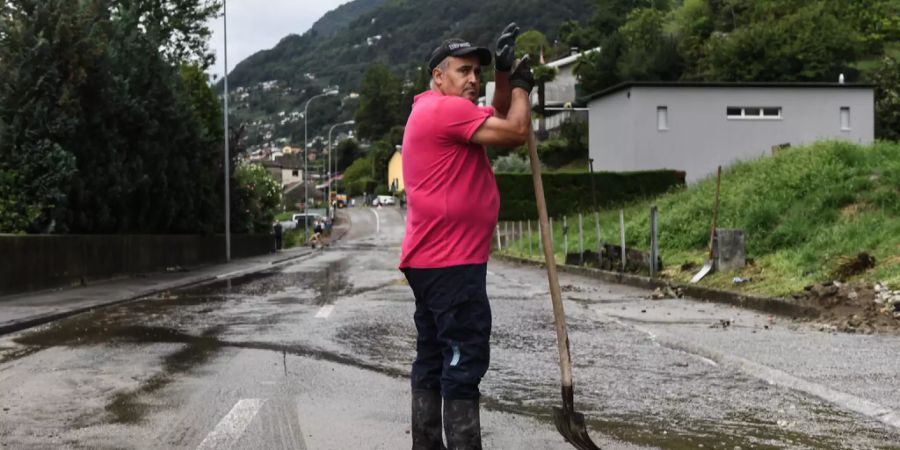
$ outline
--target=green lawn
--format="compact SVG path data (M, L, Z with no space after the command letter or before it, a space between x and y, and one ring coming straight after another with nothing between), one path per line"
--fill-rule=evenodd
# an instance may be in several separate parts
M806 284L833 279L835 269L848 258L865 251L876 258L876 267L851 279L868 282L883 281L895 288L900 287L900 144L883 142L862 146L841 142L821 142L810 146L786 150L775 156L737 164L722 172L719 228L739 228L746 232L747 255L754 263L740 272L712 275L702 281L704 285L730 288L733 276L750 277L753 281L740 287L745 292L767 295L784 295L801 290ZM680 271L680 265L690 262L700 265L705 261L714 198L715 176L684 189L623 206L627 246L649 249L649 208L655 204L659 207L660 251L666 268L661 275L684 283L693 275L693 271ZM619 242L618 209L600 211L601 235L604 241ZM596 248L594 213L585 212L585 248ZM554 218L554 238L557 260L563 262L561 218ZM569 251L578 250L577 214L569 216ZM528 254L527 241L523 240L509 250L514 254ZM534 231L535 248L539 236Z

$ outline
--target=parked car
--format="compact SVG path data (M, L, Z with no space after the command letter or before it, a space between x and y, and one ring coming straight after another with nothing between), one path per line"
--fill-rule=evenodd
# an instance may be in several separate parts
M296 213L298 214L293 214L292 219L298 226L306 226L305 223L307 223L310 227L314 225L317 220L324 220L324 217L318 214L312 213ZM306 221L304 224L304 220Z
M378 195L373 201L372 205L375 206L384 205L382 206L391 205L396 205L396 198L392 196L384 195Z

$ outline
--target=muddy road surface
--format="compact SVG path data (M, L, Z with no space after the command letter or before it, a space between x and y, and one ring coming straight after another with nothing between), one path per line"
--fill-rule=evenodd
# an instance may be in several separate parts
M413 298L397 266L404 215L398 208L355 208L341 211L351 230L342 240L308 257L273 269L98 310L0 338L0 448L176 448L409 449L408 370L414 354ZM577 408L586 415L592 436L604 448L728 449L769 448L900 448L900 337L824 333L786 319L734 308L682 299L650 300L650 292L575 276L561 276L572 349ZM547 279L540 268L490 262L487 288L493 308L492 362L482 386L485 449L567 449L551 423L551 408L559 404L559 372Z

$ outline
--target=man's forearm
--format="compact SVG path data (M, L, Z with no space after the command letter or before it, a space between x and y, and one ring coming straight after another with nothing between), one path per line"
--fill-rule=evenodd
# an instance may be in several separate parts
M508 111L506 117L507 120L516 124L517 128L527 131L531 123L531 106L529 93L523 89L515 88L509 91Z
M507 117L510 108L511 94L509 83L509 72L495 72L495 88L492 103L496 116L502 118Z

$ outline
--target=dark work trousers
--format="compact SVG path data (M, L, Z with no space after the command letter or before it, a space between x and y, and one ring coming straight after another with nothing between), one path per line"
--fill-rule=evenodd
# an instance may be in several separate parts
M489 366L489 343L491 327L491 313L486 291L486 264L478 264L429 269L416 269L408 268L403 270L416 299L416 307L414 318L417 330L417 355L411 371L412 389L440 390L444 399L479 399L478 386Z

